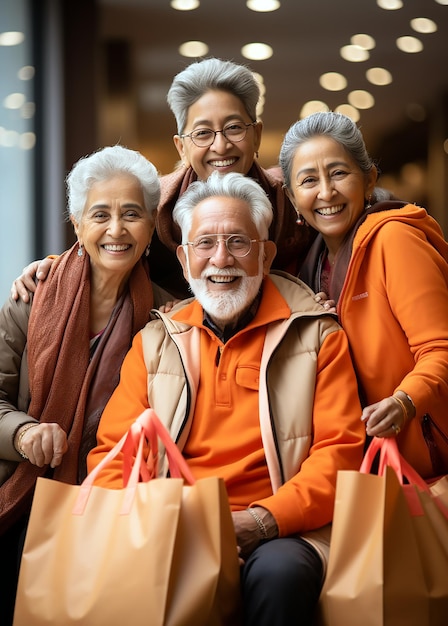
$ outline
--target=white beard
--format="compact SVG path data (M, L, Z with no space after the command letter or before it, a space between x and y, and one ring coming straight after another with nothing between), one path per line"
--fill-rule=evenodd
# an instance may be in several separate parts
M192 292L203 308L215 323L220 327L235 323L239 318L250 306L258 294L263 278L263 250L260 249L259 270L256 276L250 277L242 270L231 268L221 269L208 267L201 274L201 278L192 278L190 268L188 256L187 261L188 281ZM231 290L213 291L209 289L210 284L207 277L211 275L236 276L242 277L239 281L237 286Z

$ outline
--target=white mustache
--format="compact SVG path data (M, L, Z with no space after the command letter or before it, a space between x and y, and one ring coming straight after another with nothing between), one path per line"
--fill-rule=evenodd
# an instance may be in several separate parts
M209 267L204 270L201 274L201 278L205 279L211 276L227 276L242 277L246 277L247 273L240 269L236 268L215 268Z

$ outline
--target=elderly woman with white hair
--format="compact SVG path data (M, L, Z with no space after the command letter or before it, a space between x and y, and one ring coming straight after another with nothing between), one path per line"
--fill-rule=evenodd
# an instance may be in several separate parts
M173 297L150 282L147 256L155 222L155 213L160 197L160 184L156 168L139 153L117 145L103 149L77 161L67 178L69 216L77 237L77 243L53 262L49 277L39 285L29 304L10 298L0 312L0 548L4 584L0 593L2 625L6 626L12 617L20 542L23 537L36 480L41 475L74 484L81 481L86 473L86 456L95 441L98 422L104 407L118 382L120 367L134 336L147 322L152 307L161 305Z

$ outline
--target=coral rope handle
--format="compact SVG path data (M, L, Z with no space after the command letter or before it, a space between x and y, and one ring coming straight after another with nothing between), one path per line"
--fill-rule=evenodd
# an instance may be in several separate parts
M402 456L399 452L397 443L395 438L383 438L373 437L373 438L366 452L360 468L360 473L369 473L377 453L380 452L378 475L384 475L386 466L392 467L396 473L400 483L403 484L406 477L410 484L414 484L423 490L429 492L429 488L426 482Z
M79 493L72 514L83 514L94 483L101 471L122 452L123 456L123 469L125 496L121 513L127 514L132 504L136 488L140 478L145 482L158 477L158 438L163 443L167 456L170 473L173 478L184 478L188 484L194 484L195 480L187 463L167 430L157 416L153 409L146 409L135 421L128 431L81 483ZM146 442L148 442L147 451L144 450Z
M423 515L424 512L415 488L428 494L448 521L448 509L438 497L432 494L428 484L404 458L399 452L397 442L395 438L380 438L374 437L371 442L366 452L360 468L360 473L370 473L373 462L378 452L380 452L378 474L383 477L386 471L386 467L389 466L394 470L402 487L411 512L413 516ZM404 484L404 477L408 480L409 484Z

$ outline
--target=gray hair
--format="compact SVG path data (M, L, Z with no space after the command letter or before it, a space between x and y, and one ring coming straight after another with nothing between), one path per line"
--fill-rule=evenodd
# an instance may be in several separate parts
M215 58L209 58L191 64L175 76L167 95L168 104L176 119L178 134L184 133L189 108L208 91L215 90L227 91L237 97L242 103L251 120L256 121L256 110L260 95L260 89L257 81L252 71L245 66Z
M239 173L231 173L223 175L214 171L206 181L196 181L190 184L186 191L180 196L173 210L173 219L180 226L182 233L182 243L187 243L193 219L193 211L200 202L210 197L221 196L243 200L248 204L251 218L256 227L261 239L268 239L268 231L273 218L273 211L271 203L266 193L256 181Z
M66 178L67 194L67 207L69 216L72 216L79 224L85 207L88 193L93 185L97 182L108 180L117 175L126 174L134 176L141 186L143 194L145 207L151 219L155 219L155 214L160 198L160 185L158 173L154 165L138 152L118 145L106 147L78 160Z
M291 188L291 170L294 157L299 146L314 137L321 136L326 136L332 139L344 147L365 174L369 173L374 165L373 161L367 151L361 131L349 117L339 113L331 112L319 112L310 115L301 120L296 122L290 127L285 136L280 150L279 161L283 174L285 186Z

